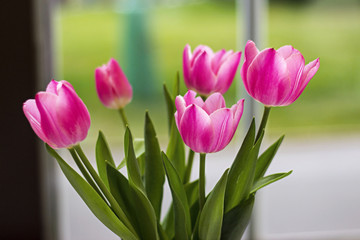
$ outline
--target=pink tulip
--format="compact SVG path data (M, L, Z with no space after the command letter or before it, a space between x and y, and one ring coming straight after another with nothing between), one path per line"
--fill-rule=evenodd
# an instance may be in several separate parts
M132 93L132 88L128 81L119 64L115 59L111 59L107 64L100 67L96 68L95 73L96 88L99 98L104 105L109 108L114 109L120 109L125 107L132 99L133 91Z
M177 110L175 114L175 120L181 136L186 145L196 152L203 153L217 152L225 148L231 140L236 130L243 112L244 99L240 100L230 108L226 108L224 97L219 93L215 93L209 96L205 102L199 97L195 98L196 94L194 91L190 90L183 96L177 96L175 102Z
M80 98L79 98L71 84L66 81L59 81L59 82L52 80L47 87L46 92L40 92L36 94L35 99L28 99L23 105L23 111L31 126L34 131L39 137L41 139L53 148L68 148L76 145L86 137L90 126L90 115L85 105Z
M265 49L260 52L256 47L254 42L248 41L245 47L245 60L241 70L241 74L246 90L253 98L267 106L286 106L294 102L299 97L310 80L314 76L318 69L320 64L319 59L313 61L306 65L302 54L291 46L284 46L276 50L272 48Z
M183 52L183 70L185 83L188 89L195 90L199 95L208 96L215 92L225 93L229 88L233 81L241 58L241 52L226 51L223 49L215 53L207 46L199 45L192 54L190 46L186 45Z

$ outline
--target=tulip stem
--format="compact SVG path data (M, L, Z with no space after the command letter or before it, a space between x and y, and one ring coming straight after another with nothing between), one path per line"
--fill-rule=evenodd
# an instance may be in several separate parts
M199 205L200 209L199 210L201 211L205 203L205 164L206 154L204 153L200 153L200 160L199 177Z
M108 189L95 170L84 153L80 145L78 145L74 147L77 153L85 166L107 199L115 213L128 229L137 236L137 234L127 217L113 196Z
M264 110L262 120L259 128L258 131L255 142L259 139L261 135L263 130L265 130L265 129L268 119L270 113L271 107L265 106L264 105Z
M71 149L68 149L74 160L79 169L87 181L93 188L103 199L105 201L106 201L103 195L91 177L80 160L74 148L69 148Z
M183 182L185 184L189 182L192 169L194 157L194 151L190 149L189 150L187 165L185 171Z
M125 126L129 126L129 125L124 109L125 108L121 108L118 110L120 115L125 128L127 127Z

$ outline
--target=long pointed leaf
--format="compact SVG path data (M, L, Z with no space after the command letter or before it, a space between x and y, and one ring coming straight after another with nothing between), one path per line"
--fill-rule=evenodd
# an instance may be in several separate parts
M139 168L137 160L135 155L131 133L128 127L125 134L128 144L128 149L126 158L127 160L127 167L128 171L129 183L131 191L132 200L136 207L136 217L139 223L142 239L156 240L159 239L157 221L156 215L154 209L151 204L150 200L148 199L146 195L144 186L142 182Z
M170 139L168 145L166 152L166 154L169 159L170 160L177 171L179 175L181 180L183 181L184 176L185 172L185 146L183 141L178 130L174 121L172 123Z
M145 150L145 146L144 139L142 138L135 138L133 142L134 149L136 157L137 158L144 154ZM122 168L126 165L126 158L123 158L123 159L119 165L117 167L118 170Z
M145 119L144 135L145 141L145 187L146 193L148 197L154 208L157 218L160 219L161 207L162 200L163 194L163 185L165 181L165 174L163 165L161 157L160 147L153 124L147 111Z
M168 120L168 129L169 135L171 132L171 126L174 118L175 108L174 99L171 95L165 84L163 86L164 95L167 108Z
M46 145L47 150L57 161L61 169L68 180L73 187L89 208L98 219L107 227L112 231L119 236L124 239L134 240L138 239L117 217L111 209L105 202L87 182L73 169L59 156L55 150L50 147L51 146Z
M282 142L284 138L284 136L281 136L278 140L265 151L258 159L255 174L255 181L259 179L264 176L270 164Z
M199 235L200 239L213 240L220 240L224 210L224 202L225 192L228 174L228 170L227 169L212 191L207 200L201 213L199 225Z
M129 180L131 182L140 189L145 192L145 190L141 177L140 169L138 163L136 159L136 156L134 151L133 142L132 136L129 128L127 126L125 134L125 147L127 147L125 150L125 154L127 169Z
M190 239L191 231L191 222L188 203L186 193L181 180L175 168L169 160L165 153L162 152L162 158L164 163L166 175L167 176L171 191L173 200L174 213L175 219L175 240L183 240Z
M250 193L254 193L260 189L266 186L279 180L288 176L293 172L291 171L290 171L286 173L280 173L269 175L265 177L260 178L260 179L255 182Z
M250 152L254 145L256 131L255 133L255 120L253 119L250 126L248 131L233 163L230 169L228 177L228 182L226 190L225 199L225 204L226 212L232 208L236 203L237 198L236 197L238 186L238 182L241 175L245 175L245 166L248 165L248 157Z
M134 204L131 198L131 190L129 186L129 183L125 176L122 174L109 163L107 161L107 172L109 184L109 186L111 193L114 197L118 203L121 208L124 212L130 221L133 226L139 231L139 224L137 221L136 217L136 213Z
M111 165L115 166L115 164L110 150L107 142L104 135L101 131L99 131L98 140L97 138L96 147L96 161L99 175L107 187L109 187L106 168L106 161L108 161Z
M242 170L239 174L238 181L237 179L235 191L233 194L233 198L227 203L229 204L224 207L226 208L226 212L230 210L237 205L242 201L247 198L252 188L254 180L256 164L261 143L264 135L264 130L251 150L248 156L242 163ZM232 183L228 182L230 183L228 184L234 184Z
M250 220L254 203L255 198L253 194L251 194L247 200L243 201L238 205L224 215L223 225L222 226L221 239L224 240L237 240L241 239L243 234L245 231L248 224Z

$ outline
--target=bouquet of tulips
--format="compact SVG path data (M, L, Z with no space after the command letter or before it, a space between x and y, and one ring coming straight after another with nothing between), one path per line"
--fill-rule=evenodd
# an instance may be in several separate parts
M71 84L65 81L51 81L44 92L37 93L34 99L27 100L23 106L23 111L35 133L46 143L46 149L57 161L65 176L96 217L107 227L121 238L125 240L147 239L151 240L222 239L241 239L250 219L256 193L260 189L269 184L288 176L292 171L264 176L283 139L283 136L259 155L259 149L263 139L265 128L271 107L287 106L296 100L319 68L319 58L306 65L302 54L291 46L284 46L276 50L272 48L259 51L251 40L245 46L245 60L241 70L241 76L247 92L256 100L264 104L264 114L257 131L253 120L232 164L224 173L210 193L205 194L205 172L206 154L220 151L228 145L235 133L243 112L244 98L228 109L222 95L228 90L235 77L242 53L222 50L215 53L207 46L198 46L192 53L189 45L183 51L183 70L185 83L189 91L183 96L179 95L179 75L172 93L164 86L170 137L166 150L162 152L149 112L145 114L144 137L134 139L123 108L132 100L132 88L118 63L113 58L107 64L95 70L96 89L100 100L105 106L119 111L125 127L124 148L124 160L119 163L115 162L104 135L100 132L95 146L97 170L95 170L80 146L80 142L86 138L90 123L90 115L84 103L77 95ZM165 180L166 178L172 194L172 203L165 217L161 220L161 210ZM67 148L80 171L81 175L71 167L54 149ZM199 153L200 160L199 175L198 179L189 181L195 153ZM123 174L119 170L126 166L127 174ZM187 155L185 144L188 148Z

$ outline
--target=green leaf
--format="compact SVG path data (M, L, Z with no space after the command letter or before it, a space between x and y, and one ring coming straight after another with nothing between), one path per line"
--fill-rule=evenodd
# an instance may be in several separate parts
M259 179L264 176L276 153L282 142L284 138L284 135L283 135L260 156L257 162L255 173L255 181Z
M129 180L131 182L138 188L144 192L145 194L145 189L142 180L140 170L135 154L133 144L132 135L129 128L127 126L125 133L125 147L127 147L127 149L125 149L125 154L127 169Z
M286 177L292 173L292 171L290 171L286 173L280 173L269 175L265 177L263 177L257 180L254 184L250 193L254 193L260 189L264 187L281 179Z
M50 155L52 155L57 161L61 169L68 180L73 187L89 208L98 219L107 227L112 231L123 239L136 240L139 238L133 234L117 217L111 209L106 203L86 181L73 169L58 155L56 151L46 144L46 148Z
M237 204L236 201L240 198L236 196L238 187L238 181L242 173L246 178L245 167L248 163L248 157L250 152L254 145L256 131L255 133L255 119L253 119L250 126L248 131L233 163L230 169L228 177L228 182L226 190L225 199L225 204L226 212L228 211Z
M174 99L171 95L165 84L163 86L164 95L167 108L168 120L168 129L169 135L171 132L171 127L173 122L175 110L175 106Z
M224 217L221 234L221 239L224 240L237 240L241 239L244 232L250 220L255 199L254 194L251 194L248 199L245 200L225 214Z
M137 160L139 166L140 172L141 177L144 182L145 174L145 166L146 168L145 159L145 153L144 153L138 157Z
M168 157L177 171L179 175L181 180L183 181L184 176L185 172L185 146L176 125L174 121L173 121L172 125L170 138L166 152L167 157Z
M157 218L160 219L161 208L163 193L163 187L165 180L165 174L163 165L161 157L160 147L153 124L147 111L146 113L145 120L144 134L145 142L145 187L146 193L148 197L154 208Z
M132 193L131 195L133 203L136 207L136 217L138 221L141 233L142 239L146 239L153 240L159 239L157 221L156 215L153 207L150 201L146 195L144 186L142 182L139 168L137 160L135 155L131 133L128 127L126 130L125 137L128 144L127 157L126 155L127 162L127 166L129 181L130 188Z
M224 210L224 202L225 192L228 174L229 168L223 175L216 185L206 201L200 216L199 229L199 238L209 240L220 240Z
M225 205L226 212L227 212L237 205L243 200L247 198L251 190L253 185L256 165L259 151L262 140L264 135L264 130L257 141L250 151L248 157L241 162L242 171L239 172L239 174L234 191L232 194L233 198L228 202L228 205ZM234 184L235 183L229 182L228 185Z
M175 96L175 97L179 95L180 93L180 74L178 70L175 78L173 92L173 96Z
M186 193L189 206L192 206L198 200L199 196L199 180L195 180L195 181L185 184L184 186Z
M139 229L138 225L139 225L135 217L135 211L136 205L135 207L131 198L131 190L129 186L129 183L125 176L122 174L109 163L107 161L107 171L109 186L111 193L114 197L125 214L130 221L133 226L138 230Z
M168 158L165 153L162 152L162 160L163 160L167 177L171 191L173 200L174 213L175 219L175 240L183 240L190 239L191 231L191 222L189 208L186 193L181 180L175 168Z
M137 158L141 157L141 155L143 155L145 151L145 146L144 139L142 138L135 138L133 144L134 149L136 157ZM118 166L117 168L118 170L123 168L126 164L126 158L124 158Z
M175 235L174 216L174 209L173 204L172 202L165 217L163 221L162 225L167 235L171 239L173 239Z
M160 240L170 240L170 239L167 234L159 223L158 224L158 230L160 238Z
M106 162L104 161L108 161L111 165L115 166L115 164L110 150L104 135L101 131L99 131L98 140L97 138L96 147L96 161L99 175L102 180L109 189L108 177L107 179Z
M199 189L198 191L199 185L198 180L185 184L184 187L190 209L191 223L191 230L195 224L196 219L198 215L199 209L199 205L198 201L199 197ZM164 227L167 234L171 239L173 238L175 234L174 225L174 210L173 205L172 203L164 219L163 224Z

